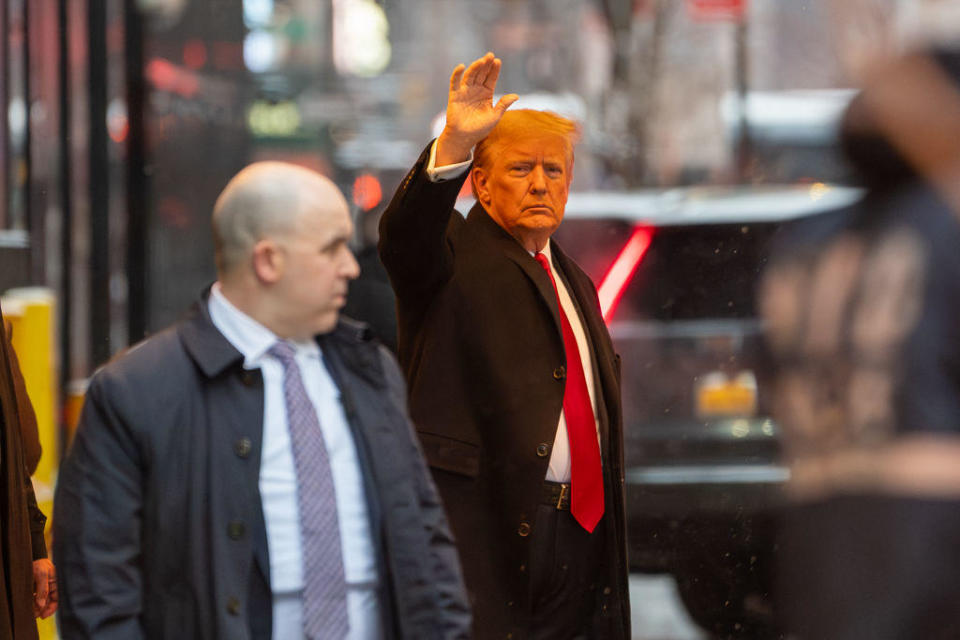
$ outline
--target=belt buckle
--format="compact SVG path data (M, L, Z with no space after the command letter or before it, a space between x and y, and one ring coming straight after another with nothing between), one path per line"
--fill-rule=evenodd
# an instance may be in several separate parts
M557 500L556 507L557 510L562 510L562 503L564 498L567 494L569 487L569 483L562 483L560 486L560 492Z

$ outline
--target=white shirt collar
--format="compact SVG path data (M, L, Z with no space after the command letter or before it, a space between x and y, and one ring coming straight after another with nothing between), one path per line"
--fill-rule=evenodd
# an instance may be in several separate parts
M544 254L548 261L552 265L552 256L550 247L552 242L548 239L548 241L540 252L540 253ZM534 258L537 252L527 252Z
M220 283L216 282L212 287L208 302L208 307L213 324L224 336L245 358L245 366L250 367L258 363L266 353L280 338L270 330L233 305L222 293ZM293 345L298 355L303 354L319 357L319 346L313 341L300 342L288 341Z

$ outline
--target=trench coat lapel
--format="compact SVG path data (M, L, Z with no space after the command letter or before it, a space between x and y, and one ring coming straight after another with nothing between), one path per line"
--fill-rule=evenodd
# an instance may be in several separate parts
M476 204L469 213L466 222L468 233L477 233L483 236L485 242L492 246L516 264L536 287L543 302L547 307L553 319L557 333L562 338L562 332L557 295L547 274L537 261L511 236L490 217L480 204Z

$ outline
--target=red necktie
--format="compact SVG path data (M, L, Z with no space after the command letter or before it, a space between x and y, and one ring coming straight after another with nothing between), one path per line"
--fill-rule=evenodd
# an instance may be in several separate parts
M604 512L604 495L601 460L594 415L588 391L581 358L573 330L557 295L557 301L560 315L566 358L566 380L563 407L567 430L571 460L571 514L587 531L592 533ZM546 271L557 293L557 285L545 255L539 252L534 257Z

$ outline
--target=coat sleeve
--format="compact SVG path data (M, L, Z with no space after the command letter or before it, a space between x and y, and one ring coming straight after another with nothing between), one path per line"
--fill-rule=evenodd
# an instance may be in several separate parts
M472 617L456 545L437 489L427 467L411 421L407 420L408 440L410 447L408 458L411 466L410 473L414 481L424 525L429 537L429 556L427 560L427 571L435 588L440 616L436 623L439 638L446 640L462 640L471 638ZM391 400L407 415L406 404L406 389L401 373L394 360L384 349L381 354Z
M31 479L25 472L25 477L24 481L29 519L29 524L31 540L32 560L42 559L47 557L47 551L44 531L47 518L43 512L39 509Z
M432 141L423 152L396 192L381 218L379 230L380 236L378 248L381 260L387 271L399 301L416 304L448 279L452 271L452 254L447 237L448 226L463 221L454 215L456 199L468 172L455 179L433 183L426 175Z
M61 469L54 504L54 556L57 562L60 588L60 630L62 637L74 639L95 638L99 640L136 640L144 637L140 616L143 609L144 582L140 560L141 519L143 462L141 452L132 429L115 405L123 395L121 385L104 372L94 377L89 389L74 441Z

